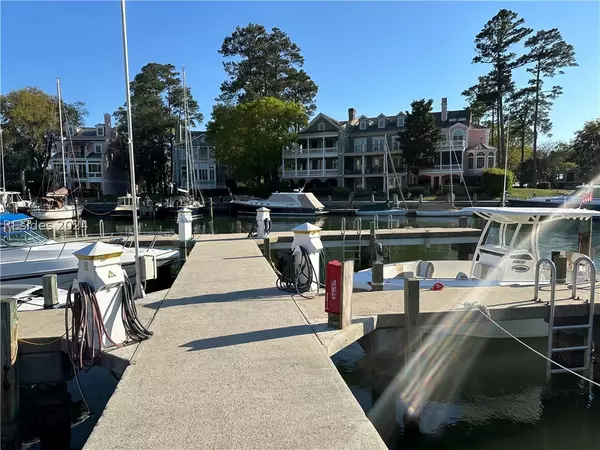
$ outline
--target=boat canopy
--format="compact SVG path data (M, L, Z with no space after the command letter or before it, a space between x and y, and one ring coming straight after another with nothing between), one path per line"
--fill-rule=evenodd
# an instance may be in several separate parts
M67 197L69 192L67 188L63 187L55 191L47 193L47 197Z
M505 224L522 224L536 222L546 222L569 219L578 220L586 220L596 217L600 217L600 211L595 211L586 209L572 208L525 208L503 207L473 207L461 209L464 212L470 212L479 216L487 220Z
M59 208L63 207L64 203L63 201L56 198L50 197L42 197L38 199L42 202L42 204L56 205L58 209Z
M300 201L303 207L304 208L308 208L313 207L316 209L323 209L324 205L319 201L313 193L302 193L298 196L300 197Z
M3 225L15 222L19 222L33 220L33 218L25 214L18 214L2 213L4 214L0 214L0 225Z

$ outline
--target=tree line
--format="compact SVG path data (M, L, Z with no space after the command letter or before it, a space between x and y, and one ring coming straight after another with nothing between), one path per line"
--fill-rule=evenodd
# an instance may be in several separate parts
M585 177L600 172L600 156L597 157L599 120L589 122L576 135L572 142L539 144L539 136L551 133L550 113L554 100L563 92L559 85L546 87L554 77L564 74L565 69L577 66L574 48L565 42L557 29L532 31L514 11L502 9L487 22L475 38L475 54L472 63L490 66L490 71L479 77L478 82L462 93L469 102L474 122L490 127L492 143L501 151L508 147L508 167L520 173L521 181L536 184L539 178L553 180L547 166L554 170L570 168L577 164ZM222 57L226 78L221 85L207 125L208 140L215 146L217 159L228 166L237 181L253 186L278 182L282 148L295 142L299 132L316 110L317 85L303 69L304 61L301 50L283 30L250 23L225 38L218 52ZM172 64L152 63L145 65L130 83L137 182L146 192L167 193L173 168L172 151L183 119L184 95L181 75ZM0 109L8 174L14 179L19 179L22 186L44 173L59 130L56 98L35 88L24 88L2 96ZM432 164L440 137L432 115L432 100L421 99L412 102L405 121L405 131L398 135L405 161L412 172ZM110 144L107 161L127 169L129 165L126 144L127 118L125 104L114 112L118 135ZM82 102L64 103L65 118L71 125L82 125L87 112ZM190 87L186 87L187 109L191 127L203 122L203 115ZM513 79L515 70L524 70L531 76L525 86L517 86ZM523 41L525 52L519 56L511 49Z

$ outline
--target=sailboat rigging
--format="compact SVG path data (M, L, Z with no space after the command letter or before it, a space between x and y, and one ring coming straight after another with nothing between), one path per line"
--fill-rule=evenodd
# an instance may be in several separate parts
M62 100L60 83L60 79L57 77L57 88L60 136L60 142L62 165L62 187L58 188L48 189L46 196L38 199L38 205L32 208L30 212L31 216L39 220L71 220L80 216L83 208L83 206L77 204L76 199L73 205L69 201L69 192L66 178L67 168L65 160L65 155L62 112Z
M197 177L196 166L189 122L188 100L187 96L186 73L185 68L182 68L183 108L183 127L185 155L186 179L186 189L177 188L178 193L169 197L160 210L159 215L172 218L176 218L180 209L185 208L190 209L193 217L197 217L202 216L205 205L201 190L199 189ZM199 194L201 200L195 199L195 193Z

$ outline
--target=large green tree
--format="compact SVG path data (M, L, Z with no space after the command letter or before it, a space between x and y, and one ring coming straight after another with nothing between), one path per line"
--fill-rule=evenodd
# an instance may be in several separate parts
M505 96L509 94L513 88L512 71L522 63L511 49L516 44L533 31L524 26L524 19L520 18L517 13L506 9L502 9L487 22L475 38L475 47L476 55L473 59L473 63L489 64L492 68L488 75L484 77L486 85L481 87L481 90L495 95L499 130L499 138L498 147L502 156L505 148L504 107Z
M540 30L526 40L525 47L530 51L519 59L519 64L530 64L526 71L532 74L532 78L529 83L533 91L534 96L533 107L533 151L532 182L535 186L537 181L536 158L540 121L548 120L543 115L549 113L552 103L562 92L561 86L555 86L544 92L543 85L544 79L553 78L557 75L564 74L564 68L577 66L574 47L564 41L558 29L554 28L549 30Z
M435 118L432 113L432 109L433 99L428 100L422 99L411 102L411 111L406 113L404 130L399 133L399 140L402 150L402 155L410 172L416 174L419 168L432 167L436 154L436 149L441 139L441 135L439 130L436 126Z
M582 129L576 132L572 144L573 153L570 160L579 166L581 176L586 181L592 181L596 182L600 174L600 118L586 122Z
M5 172L8 185L20 185L24 191L29 181L33 181L35 185L40 182L51 152L55 147L60 130L57 97L47 93L35 87L28 87L12 91L0 97L0 126L2 130L5 155ZM80 127L88 113L83 102L66 103L63 99L63 130L66 123ZM35 191L40 186L31 186Z
M177 129L183 124L184 108L184 92L181 78L174 65L168 64L149 63L143 67L130 84L131 95L133 133L136 179L148 192L165 192L170 181L171 167L171 156ZM118 138L113 141L111 147L112 163L128 167L128 148L124 139ZM187 100L188 124L194 126L203 119L198 104L192 96L191 89L187 86ZM115 112L118 133L121 137L127 134L127 111L125 105Z
M213 109L212 118L207 127L208 138L215 144L217 158L234 170L237 180L257 185L263 182L270 183L278 178L278 172L281 166L281 156L282 148L296 141L297 137L295 130L307 125L307 117L303 106L298 103L288 102L272 97L264 97L256 100L238 104L234 106L218 104Z
M550 183L552 187L554 186L559 174L575 167L574 163L569 160L572 158L572 147L570 143L561 141L548 141L543 143L539 146L535 164L537 175L534 185L533 173L532 169L534 162L533 155L520 164L523 166L523 182L530 183L531 187L537 187L537 181L545 181Z
M245 27L238 26L232 34L225 39L219 52L226 60L222 63L229 79L221 84L221 95L216 99L220 102L230 105L256 100L265 97L273 97L285 101L295 102L304 106L306 114L310 116L316 110L315 99L318 89L314 82L302 68L304 61L300 48L291 40L287 34L278 28L272 28L270 32L262 25L251 23Z

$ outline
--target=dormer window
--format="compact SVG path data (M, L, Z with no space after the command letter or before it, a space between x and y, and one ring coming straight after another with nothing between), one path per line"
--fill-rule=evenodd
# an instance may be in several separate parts
M397 126L399 127L403 127L404 125L405 120L404 116L398 116L397 119Z
M325 124L324 122L320 122L318 125L318 131L325 131Z
M383 118L379 118L378 123L378 128L385 128L385 124L386 120Z
M97 134L97 136L104 136L104 127L98 127L96 128Z
M365 120L360 120L359 129L361 130L365 130L367 127L367 121Z

